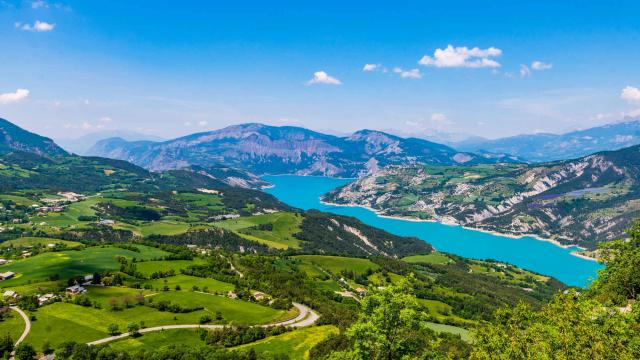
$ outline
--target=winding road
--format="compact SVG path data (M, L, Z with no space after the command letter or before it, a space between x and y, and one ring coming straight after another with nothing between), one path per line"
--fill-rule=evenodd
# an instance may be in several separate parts
M29 333L31 329L31 323L29 317L19 308L15 306L12 306L9 308L15 311L19 314L20 314L23 319L25 323L25 329L22 334L16 342L15 345L16 348L20 343L22 343ZM10 355L9 360L13 359L15 354L14 350Z
M307 306L297 303L293 303L293 306L299 310L299 314L295 318L284 321L263 325L254 325L260 327L285 326L296 327L303 327L312 325L318 320L319 315ZM186 325L169 325L145 328L138 331L142 334L152 332L175 329L189 329L193 328L214 329L219 329L224 328L225 325L184 324ZM89 345L98 345L125 338L130 336L129 332L101 339L87 343Z

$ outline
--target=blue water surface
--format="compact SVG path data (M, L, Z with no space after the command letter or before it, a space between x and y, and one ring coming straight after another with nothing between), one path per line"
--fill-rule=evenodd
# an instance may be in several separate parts
M594 277L601 265L593 261L582 259L570 254L573 248L565 249L544 241L537 240L531 237L515 238L496 235L433 222L419 222L381 217L366 208L325 205L320 202L320 196L335 188L353 181L349 179L287 175L265 176L265 180L271 183L275 186L264 190L287 204L302 209L316 209L341 215L353 216L367 224L401 236L414 236L426 241L439 250L474 259L493 259L513 264L519 267L554 277L568 285L585 287Z

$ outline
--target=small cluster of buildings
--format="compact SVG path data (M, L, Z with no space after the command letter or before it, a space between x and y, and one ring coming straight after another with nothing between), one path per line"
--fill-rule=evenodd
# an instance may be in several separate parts
M14 277L16 273L9 271L7 272L0 273L0 281L2 281L10 279Z
M87 292L86 288L80 285L72 285L74 286L67 287L66 290L67 294L74 295L83 294Z

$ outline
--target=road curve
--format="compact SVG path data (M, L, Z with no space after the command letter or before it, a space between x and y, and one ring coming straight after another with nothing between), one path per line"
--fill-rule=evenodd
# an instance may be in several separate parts
M315 323L318 319L319 315L307 306L297 303L292 304L299 310L299 314L294 318L289 320L263 325L254 325L260 327L286 326L299 327L309 326ZM169 325L145 328L138 331L142 334L152 332L175 329L190 329L194 328L211 329L223 329L225 325L188 324L183 325ZM89 345L98 345L122 339L130 336L129 332L101 339L87 343Z
M15 347L16 347L21 343L24 341L24 340L28 335L31 329L31 323L29 317L19 308L15 306L11 306L10 308L18 313L23 319L25 323L25 329L22 334L19 338L15 343ZM15 351L10 354L10 359L13 359Z

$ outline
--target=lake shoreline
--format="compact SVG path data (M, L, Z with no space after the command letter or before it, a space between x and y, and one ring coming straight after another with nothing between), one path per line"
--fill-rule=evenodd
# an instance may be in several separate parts
M515 239L520 239L528 237L540 241L548 242L563 249L576 248L582 251L586 250L584 247L572 244L563 244L554 239L543 238L535 234L523 234L503 233L496 231L460 225L460 224L447 221L440 221L432 219L421 219L413 217L403 216L396 216L383 214L380 210L375 209L369 206L354 204L339 204L326 201L321 197L319 201L322 204L330 206L353 207L357 207L366 209L374 213L377 217L414 222L424 222L437 223L448 226L457 226L469 230ZM579 258L586 260L597 262L597 259L584 255L577 251L571 251L570 254Z

